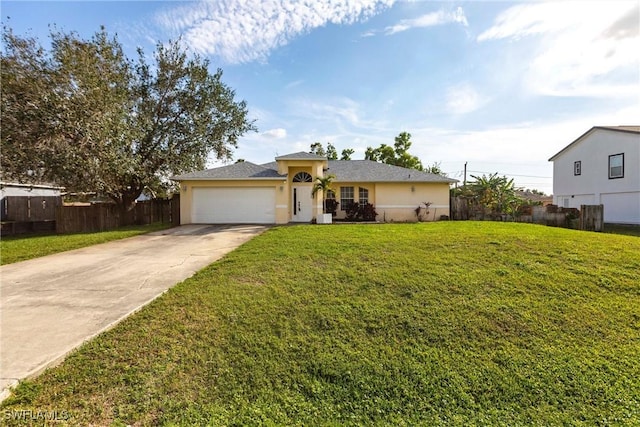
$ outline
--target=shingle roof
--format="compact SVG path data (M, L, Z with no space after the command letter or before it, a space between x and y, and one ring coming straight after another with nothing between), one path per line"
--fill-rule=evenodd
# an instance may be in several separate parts
M554 161L558 156L583 139L584 137L598 129L629 133L640 134L640 126L636 125L623 125L621 126L595 126L591 128L586 132L576 139L550 158L549 157L549 161Z
M221 167L188 173L172 177L172 179L177 181L188 180L231 180L254 179L281 179L286 178L286 175L280 175L274 168L269 168L245 161Z
M411 169L365 160L330 160L328 164L328 169L326 173L334 175L336 182L419 182L452 183L457 182L457 180L439 175L426 173ZM287 175L280 175L277 171L277 161L259 165L248 162L242 162L231 165L179 175L171 178L178 181L187 180L231 180L254 179L284 179ZM282 156L277 159L300 159L298 152L293 155ZM312 155L314 159L323 157Z
M276 157L275 160L327 160L327 157L317 155L312 153L304 152L299 152Z
M452 183L457 182L457 180L439 175L427 173L416 170L376 162L368 160L333 160L328 162L328 169L327 173L336 176L335 181L340 182L441 182Z
M640 133L640 126L596 126L595 128L607 129L610 130L627 132L636 133Z

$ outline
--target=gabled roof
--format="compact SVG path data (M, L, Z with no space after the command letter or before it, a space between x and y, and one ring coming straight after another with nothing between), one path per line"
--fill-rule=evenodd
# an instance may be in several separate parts
M453 183L458 181L444 176L426 173L415 170L376 162L368 160L329 160L326 174L335 175L335 182L442 182ZM276 161L261 165L262 167L276 169L277 165Z
M548 161L553 161L560 155L582 140L583 138L597 130L603 130L636 134L640 134L640 125L624 125L622 126L595 126L590 129L557 153L551 157Z
M317 155L312 153L304 152L299 152L276 157L275 159L276 161L281 160L327 160L327 157Z
M335 182L417 182L450 183L458 182L456 180L443 176L376 162L368 160L330 160L328 164L327 174L335 175ZM277 171L277 161L259 165L247 161L216 168L179 175L172 178L177 181L190 180L243 180L262 179L266 180L273 179L279 180L286 179L287 175L280 175ZM326 160L326 158L307 153L294 153L294 154L275 158L279 160L295 160L299 159ZM302 157L305 155L314 157Z
M280 175L276 170L245 161L221 167L188 173L172 177L172 179L177 181L188 180L231 180L260 179L268 180L275 179L285 179L287 175Z

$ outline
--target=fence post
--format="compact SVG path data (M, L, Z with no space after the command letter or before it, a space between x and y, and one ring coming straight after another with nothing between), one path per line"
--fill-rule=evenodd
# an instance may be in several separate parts
M580 230L593 231L599 232L603 231L604 225L604 207L601 203L600 205L581 205L580 210L580 219L579 224Z

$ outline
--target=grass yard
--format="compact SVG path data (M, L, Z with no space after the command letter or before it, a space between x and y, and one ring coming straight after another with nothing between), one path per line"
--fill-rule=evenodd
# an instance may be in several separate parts
M9 416L23 410L63 414L75 425L506 425L640 425L640 238L521 224L481 222L440 222L431 224L292 226L273 228L169 291L144 309L75 351L66 361L31 381L23 382L1 408L6 425L21 424Z
M628 225L614 224L604 223L604 232L607 233L620 234L640 237L640 225Z
M110 231L89 233L36 235L3 236L0 240L0 265L8 264L66 251L134 236L150 232L170 228L169 224L156 223L148 225L124 227Z

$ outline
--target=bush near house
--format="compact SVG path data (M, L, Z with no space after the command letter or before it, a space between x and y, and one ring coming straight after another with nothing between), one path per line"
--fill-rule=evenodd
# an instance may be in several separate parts
M443 221L411 224L354 224L335 227L293 226L273 228L169 291L150 305L71 354L61 365L24 384L0 408L3 414L19 411L69 411L69 425L628 425L640 425L640 311L640 240L635 237L593 233L517 223ZM6 425L21 425L19 421L4 418Z
M355 202L347 207L346 212L346 221L375 221L378 214L375 210L374 205L370 203L362 204Z

